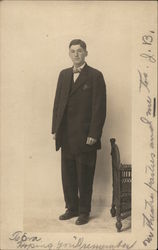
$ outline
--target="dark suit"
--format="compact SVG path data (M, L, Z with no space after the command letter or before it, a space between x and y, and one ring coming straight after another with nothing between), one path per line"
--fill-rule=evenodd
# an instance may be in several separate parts
M101 144L100 140L105 119L106 113L106 91L105 84L102 73L86 64L80 74L75 83L73 81L73 75L72 68L65 69L60 73L58 81L55 99L54 103L53 116L52 133L56 133L56 151L62 146L62 167L63 187L65 196L66 206L71 209L76 209L78 205L77 206L78 199L77 195L79 186L80 200L83 203L79 205L82 212L89 212L90 208L92 189L96 158L96 150L101 148ZM86 144L87 137L91 137L97 139L97 142L91 146ZM83 198L82 192L83 194L85 189L87 196ZM72 173L67 174L72 167L74 169ZM88 204L84 206L85 200L89 200ZM87 176L83 181L82 175ZM85 174L85 167L88 172ZM70 174L73 178L69 178ZM73 183L78 182L78 185ZM76 205L73 207L73 202ZM89 184L89 187L85 186ZM77 190L74 192L71 190ZM84 189L83 192L80 190Z

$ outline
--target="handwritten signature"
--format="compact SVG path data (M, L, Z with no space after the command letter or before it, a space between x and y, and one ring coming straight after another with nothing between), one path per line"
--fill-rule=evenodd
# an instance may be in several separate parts
M146 227L147 225L148 232L149 230L147 237L143 240L143 244L146 246L151 242L154 236L154 223L155 219L154 208L154 196L152 192L150 194L150 200L146 200L145 198L145 210L146 212L142 214L143 216L143 227Z
M83 237L78 238L77 236L73 236L73 239L76 241L73 243L65 243L61 241L58 241L58 243L56 249L61 250L66 248L69 249L75 249L75 248L79 250L86 249L102 250L107 249L115 250L116 249L132 249L136 243L137 241L134 242L130 244L125 243L123 240L119 241L119 243L115 245L95 244L88 242L90 243L86 243Z
M109 249L113 250L118 249L124 250L132 249L135 245L137 241L135 241L129 244L121 240L115 245L109 244L110 245L100 244L94 244L90 242L87 243L84 238L85 237L81 237L73 236L72 241L71 243L65 242L60 240L56 243L44 243L44 240L40 237L36 236L32 236L29 234L25 232L19 231L15 231L17 232L12 233L9 238L10 240L16 242L17 246L17 248L29 250L30 249L40 249L57 250L61 250L65 249L66 250L75 249L82 250L86 249L103 250Z
M29 236L28 233L20 231L15 231L17 232L12 233L10 237L8 238L12 241L15 241L17 245L17 248L23 249L23 248L27 250L32 249L46 249L51 250L53 248L53 244L51 243L43 243L43 241L41 237L33 236Z
M149 142L150 140L149 144L152 149L154 149L154 130L152 121L150 120L146 117L140 117L141 122L147 125L149 129L150 133L150 137Z
M143 71L138 70L139 78L139 92L142 93L143 88L146 92L146 101L147 107L146 111L145 116L141 116L140 119L141 123L147 126L149 130L149 164L145 166L145 176L146 180L144 183L145 187L147 187L149 192L148 192L146 197L144 201L144 212L142 213L143 223L143 227L147 229L147 233L143 241L142 242L144 246L146 246L151 243L154 237L154 231L155 213L154 208L155 210L155 194L157 191L154 186L155 186L155 168L156 162L155 161L156 156L154 152L155 147L154 136L154 128L152 118L153 120L152 113L152 101L150 87L151 89L150 76L150 71L147 73L145 70L141 70ZM145 53L141 53L140 56L145 60L143 66L144 64L144 69L146 68L150 69L152 66L156 61L155 57L152 52L152 47L154 40L154 31L150 31L150 34L146 35L145 34L142 38L143 49L145 49Z
M141 215L143 215L143 227L147 227L147 228L149 232L147 237L143 240L143 244L146 246L151 242L153 237L154 237L154 223L155 219L154 204L155 201L154 196L154 192L157 192L155 188L154 189L155 179L155 159L156 155L153 153L151 153L151 155L150 164L146 166L145 171L148 175L147 175L149 180L148 181L144 183L149 189L151 191L148 199L145 199L145 212Z
M153 35L155 33L154 31L150 31L151 34L145 35L142 37L143 45L150 46L152 46L154 40ZM140 56L145 58L146 59L151 63L155 63L156 61L155 56L153 55L151 50L149 46L149 49L147 49L147 52L143 53L140 54Z
M148 78L148 74L145 72L141 73L139 69L138 71L139 75L139 84L140 82L139 87L139 91L141 91L143 85L147 90L149 93L150 91L148 85L149 85Z
M147 187L149 187L152 191L156 192L158 191L154 188L155 182L155 164L156 166L155 159L156 155L153 153L151 153L150 156L151 157L150 160L150 164L146 166L145 171L146 175L147 173L148 181L144 183Z

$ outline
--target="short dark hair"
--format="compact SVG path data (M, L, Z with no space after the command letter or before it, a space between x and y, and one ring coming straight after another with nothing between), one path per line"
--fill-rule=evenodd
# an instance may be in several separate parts
M80 39L74 39L70 42L69 47L69 48L73 45L79 45L85 50L86 50L86 46L87 47L85 42Z

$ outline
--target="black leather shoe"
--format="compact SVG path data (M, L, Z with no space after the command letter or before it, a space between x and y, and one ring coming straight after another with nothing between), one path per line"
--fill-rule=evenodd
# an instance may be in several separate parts
M72 211L68 209L69 210L65 210L67 211L63 214L59 216L59 220L68 220L74 217L77 217L78 216L78 212Z
M77 225L82 225L88 223L89 219L89 214L80 214L78 218L75 223Z

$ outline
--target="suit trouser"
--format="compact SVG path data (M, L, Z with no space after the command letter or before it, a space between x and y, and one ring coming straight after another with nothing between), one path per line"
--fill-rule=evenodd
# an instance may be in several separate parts
M66 152L62 149L61 153L62 161L62 179L63 189L66 206L66 208L70 209L72 211L77 211L81 214L82 213L89 213L91 210L91 203L93 186L93 182L95 170L96 160L97 153L96 150L89 152L82 153L78 154L73 154Z

